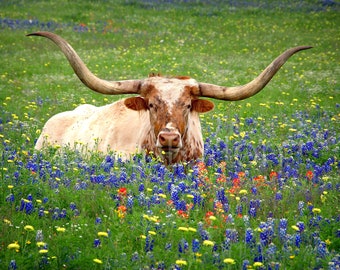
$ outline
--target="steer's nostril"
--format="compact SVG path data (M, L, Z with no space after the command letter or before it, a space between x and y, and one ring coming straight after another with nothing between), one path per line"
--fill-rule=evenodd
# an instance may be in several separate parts
M161 144L163 144L166 140L164 136L160 135L159 138Z

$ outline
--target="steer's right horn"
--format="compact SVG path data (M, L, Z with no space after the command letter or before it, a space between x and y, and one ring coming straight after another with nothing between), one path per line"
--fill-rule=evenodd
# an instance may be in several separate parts
M139 93L142 80L133 80L113 81L109 81L101 79L94 75L87 67L75 51L68 42L59 36L53 33L49 32L42 31L29 34L26 36L40 36L45 37L53 41L62 51L68 60L71 66L78 77L86 86L95 91L104 94L112 95L121 94L130 94Z
M222 86L205 83L200 83L200 96L204 97L208 97L221 100L231 101L235 101L245 99L250 97L261 91L272 78L281 67L288 59L292 55L299 51L309 49L313 47L309 46L299 46L287 50L278 57L268 66L264 69L260 75L250 82L244 85L239 86L229 87Z

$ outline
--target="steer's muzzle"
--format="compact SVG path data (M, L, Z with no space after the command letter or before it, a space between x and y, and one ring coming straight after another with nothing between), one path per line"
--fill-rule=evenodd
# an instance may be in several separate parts
M181 139L179 134L175 132L161 132L158 137L159 143L161 147L162 148L177 148L179 147L181 143Z
M157 146L159 149L161 153L165 158L170 160L170 161L174 158L175 158L179 151L179 150L182 146L182 141L180 133L176 130L163 129L158 135L156 147Z

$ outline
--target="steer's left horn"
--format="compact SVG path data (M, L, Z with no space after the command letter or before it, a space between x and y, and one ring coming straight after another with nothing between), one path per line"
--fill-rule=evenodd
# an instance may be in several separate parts
M96 76L89 70L81 59L76 52L66 40L55 34L50 32L46 32L42 31L29 34L26 36L40 36L45 37L53 41L62 51L68 60L71 66L78 77L86 86L95 91L104 94L112 95L121 94L128 94L139 93L140 89L141 81L139 80L108 81L101 79Z
M200 83L200 96L205 97L209 97L222 100L233 101L245 99L250 97L261 91L272 78L281 67L287 60L292 55L299 51L309 49L313 47L309 46L299 46L287 50L278 57L266 68L263 71L259 76L250 82L246 84L241 86L231 87L227 87L210 84L204 83Z

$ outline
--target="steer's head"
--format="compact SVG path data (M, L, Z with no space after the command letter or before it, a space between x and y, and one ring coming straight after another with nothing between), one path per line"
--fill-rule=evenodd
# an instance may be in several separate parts
M151 125L156 143L155 144L157 150L156 154L161 155L169 163L173 162L176 158L183 145L183 140L187 134L188 126L188 122L192 113L202 113L207 112L213 109L214 104L207 100L198 99L199 93L199 84L193 79L186 77L168 78L156 76L144 80L140 90L141 96L128 98L124 102L127 107L133 110L149 112Z
M62 50L79 79L89 88L100 93L112 95L121 94L139 94L140 96L126 99L125 104L128 108L139 111L144 110L149 111L151 123L153 127L156 144L160 151L168 156L176 157L177 154L183 146L183 138L185 137L191 113L196 112L200 113L209 111L213 108L213 104L209 101L197 99L199 97L209 97L215 99L231 101L245 99L254 95L263 89L289 57L299 51L311 48L310 46L301 46L292 48L287 50L279 56L269 65L254 79L250 82L244 85L233 87L227 87L205 83L199 83L192 79L186 78L165 78L157 76L141 80L107 81L99 78L92 73L86 66L71 46L63 39L57 35L49 32L37 32L29 35L43 36L50 39ZM180 161L179 159L167 158L168 161ZM182 160L187 160L184 156Z

